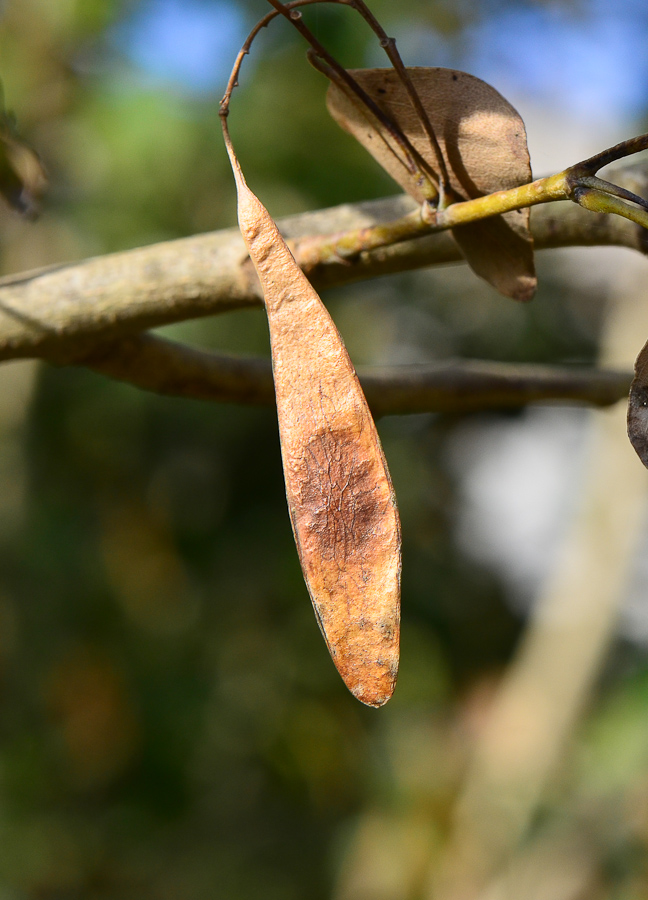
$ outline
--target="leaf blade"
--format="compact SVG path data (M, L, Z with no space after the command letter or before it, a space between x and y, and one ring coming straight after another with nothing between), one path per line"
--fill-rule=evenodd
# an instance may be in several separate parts
M413 67L406 70L420 97L434 130L449 172L451 189L459 199L471 199L528 183L532 178L524 124L518 113L494 88L474 76L453 69ZM529 213L528 209L453 229L453 234L472 269L504 294L520 300L530 299L536 286L532 239L529 226ZM403 189L421 203L426 200L416 177L403 165L393 141L376 119L333 83L327 92L327 105L332 117L364 146ZM392 69L351 70L360 85L400 127L416 150L431 163L428 139L397 75Z

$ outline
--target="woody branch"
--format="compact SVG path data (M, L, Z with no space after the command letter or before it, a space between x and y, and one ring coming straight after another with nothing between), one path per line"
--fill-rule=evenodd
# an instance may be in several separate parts
M197 236L0 279L0 360L38 358L59 364L81 364L159 392L246 403L246 379L265 378L257 360L230 360L187 348L143 332L157 326L260 304L259 288L238 232L234 229ZM294 217L279 223L300 264L318 289L397 272L461 260L450 231L411 237L389 223L406 221L415 208L412 200L401 196L373 202L343 206ZM617 245L646 253L648 246L645 230L627 219L589 213L574 204L551 204L533 209L532 228L537 249L572 246ZM563 380L558 395L557 379L536 373L542 400L554 396L591 403L613 403L608 382L599 397L600 373L591 373L590 384L584 395L583 373L571 387ZM520 372L517 366L506 385L506 370L499 370L499 405L517 405L529 402L528 386L520 390ZM614 175L616 182L644 194L648 183L648 165L621 166ZM390 412L407 411L414 404L407 395L412 393L411 378L392 372L379 375L401 395ZM442 379L447 399L428 400L429 408L451 408L456 391L446 371ZM615 381L616 397L625 395L630 374ZM369 235L371 250L362 250L363 235ZM154 357L155 365L144 372L143 361ZM266 388L260 386L258 398L247 402L259 402ZM455 378L460 379L461 366L454 366ZM334 250L339 246L348 248L343 256ZM440 376L428 370L432 382ZM482 405L494 405L491 398Z

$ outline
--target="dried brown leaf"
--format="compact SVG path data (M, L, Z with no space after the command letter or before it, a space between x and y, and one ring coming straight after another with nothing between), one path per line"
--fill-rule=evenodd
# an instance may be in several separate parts
M230 153L237 184L239 225L263 289L270 330L274 379L287 499L301 565L318 621L337 669L353 694L364 703L378 708L393 694L398 667L400 616L400 527L394 494L375 425L343 342L323 303L298 266L269 214L246 184L235 157Z
M28 216L34 216L38 210L38 202L47 187L47 177L42 163L37 153L18 136L12 119L5 111L0 111L0 192L11 207Z
M474 76L451 69L411 67L407 71L431 122L448 169L452 189L459 199L468 200L528 183L532 178L524 124L516 110L492 87ZM532 239L529 228L529 209L524 209L455 228L453 234L467 261L474 271L506 295L522 300L530 299L536 288ZM328 90L327 105L332 117L363 145L406 192L422 203L425 198L418 178L404 164L400 149L378 120L354 98L333 83ZM350 73L364 90L401 129L416 150L433 168L433 157L427 136L402 83L393 69L366 69Z
M631 386L629 398L627 424L629 437L632 445L644 465L648 468L648 343L646 343L637 357L635 364L635 377Z

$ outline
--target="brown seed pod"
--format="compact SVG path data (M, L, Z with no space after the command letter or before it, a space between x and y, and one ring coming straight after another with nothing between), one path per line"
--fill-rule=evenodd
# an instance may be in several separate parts
M321 300L299 268L270 215L247 186L230 144L228 148L237 184L239 225L262 286L269 323L283 465L289 510L301 565L320 627L338 671L353 694L364 703L378 708L393 694L398 669L400 618L400 528L394 493L375 425L342 339Z

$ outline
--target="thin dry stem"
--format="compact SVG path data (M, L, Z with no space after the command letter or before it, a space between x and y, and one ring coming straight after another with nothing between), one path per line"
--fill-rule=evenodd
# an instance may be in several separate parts
M261 305L259 288L237 228L195 236L0 279L0 359L41 358L63 364L79 359L107 340L166 324ZM318 289L423 267L461 261L461 254L449 231L423 235L414 239L391 243L390 222L417 215L417 206L410 198L400 196L304 214L280 222L281 230L288 239L299 262ZM537 206L532 215L532 231L537 248L616 245L644 253L648 252L647 231L623 218L589 214L573 203ZM648 186L648 168L643 164L617 170L615 180L636 191L645 192ZM356 240L358 255L344 260L335 250L338 243L345 245L347 235L350 249ZM369 236L374 249L362 253L362 236Z
M596 213L616 214L636 223L644 228L648 229L648 210L642 207L638 208L626 202L610 192L579 186L573 191L573 199L582 207Z
M496 408L518 408L531 403L557 401L597 406L609 406L626 397L632 378L631 372L542 365L497 363L484 361L447 360L434 364L359 369L359 377L368 402L375 416L429 412L438 413L465 413ZM268 359L235 357L192 348L152 334L142 334L105 342L77 364L145 390L168 396L190 398L206 401L258 406L274 405L271 364Z
M407 137L387 115L381 112L381 120L385 126L389 133L398 144L401 149L406 145L406 151L409 155L405 161L400 157L393 146L389 142L385 142L386 149L410 172L418 176L421 184L425 182L430 204L436 209L439 205L439 195L436 185L436 173L411 143ZM319 58L317 53L310 47L307 53L307 57L312 66L318 70L342 91L365 115L366 110L362 104L358 104L355 96L348 93L346 80L339 75L338 71ZM366 116L367 123L372 124L371 119ZM365 92L358 84L358 91ZM397 135L401 134L402 141ZM349 75L356 84L355 79Z
M423 160L395 122L391 120L375 102L362 88L348 71L338 63L317 39L303 21L300 13L289 10L287 5L283 4L278 0L267 1L290 22L309 43L317 57L324 61L329 68L335 72L336 82L342 85L360 100L364 108L368 109L380 122L400 148L404 156L404 164L411 174L421 176L426 186L425 190L429 200L434 202L438 197L438 189L428 164ZM433 180L429 177L431 172Z
M420 120L421 124L428 139L437 166L439 179L439 191L438 205L442 210L451 195L450 181L444 158L437 138L427 113L411 80L396 45L395 39L387 35L384 29L363 0L346 0L367 22L379 39L381 44L407 92Z
M605 166L620 159L633 155L648 148L648 132L644 134L625 140L571 167L571 171L576 175L585 174L593 175Z
M220 114L227 116L232 94L234 89L239 84L238 80L243 60L249 53L253 42L260 31L269 25L271 21L281 14L279 10L273 10L261 19L254 27L249 34L236 57L224 95L220 102ZM337 3L345 5L345 0L290 0L284 7L289 10L304 6L325 3Z

